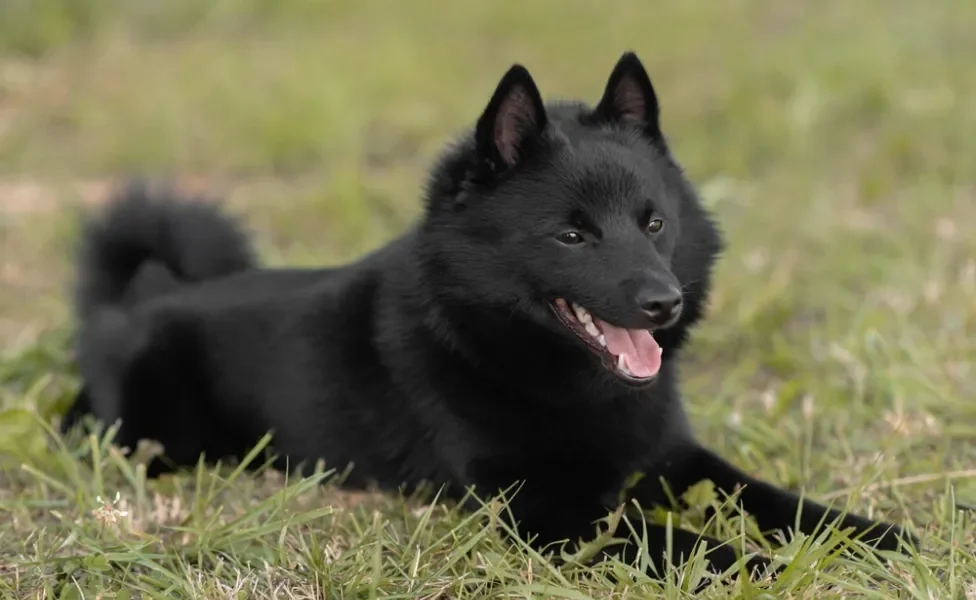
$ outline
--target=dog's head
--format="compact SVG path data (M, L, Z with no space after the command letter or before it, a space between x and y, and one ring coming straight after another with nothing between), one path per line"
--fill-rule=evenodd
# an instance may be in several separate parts
M514 325L586 355L626 382L638 385L654 380L665 356L683 342L687 328L700 317L713 263L722 243L718 233L671 155L660 127L658 99L643 65L633 53L626 53L617 62L595 109L579 103L544 103L532 77L522 65L515 65L503 76L470 136L444 156L431 181L427 214L422 231L430 269L436 273L438 296L444 302L495 310Z

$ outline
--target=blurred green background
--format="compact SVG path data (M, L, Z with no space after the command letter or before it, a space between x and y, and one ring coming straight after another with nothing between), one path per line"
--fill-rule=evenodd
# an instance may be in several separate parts
M634 48L649 69L662 103L663 124L677 155L720 218L731 246L720 265L712 313L693 350L720 411L772 388L788 406L814 385L839 395L841 424L852 407L869 400L886 409L897 398L933 412L945 409L944 396L972 397L974 249L976 146L974 3L950 0L937 4L835 1L782 3L755 0L732 3L344 1L320 0L125 1L121 0L5 0L0 6L0 338L11 349L30 345L38 333L69 326L64 300L79 205L94 205L119 179L136 174L175 179L190 189L228 199L258 232L267 262L314 264L348 260L391 238L418 214L426 170L442 146L477 117L501 75L513 61L527 65L546 96L596 100L620 53ZM972 420L953 424L972 433Z
M0 5L0 338L14 351L32 343L38 333L70 326L64 304L78 206L96 204L116 181L133 174L172 178L207 195L226 197L257 231L269 264L347 261L389 239L418 214L426 171L437 151L480 113L498 79L513 61L527 65L547 97L578 97L595 102L617 57L633 48L647 65L661 98L664 127L677 155L720 218L731 246L720 265L711 316L698 337L691 360L707 368L688 372L706 380L707 404L722 412L771 391L785 407L812 390L837 395L838 409L826 417L848 427L852 409L869 402L881 411L898 401L936 414L976 391L972 375L976 238L967 224L976 221L976 109L973 105L976 4L957 0L935 4L852 1L699 3L695 2L496 2L269 0L169 1L78 0L5 0ZM971 419L945 423L971 435L976 427ZM976 404L957 407L973 417Z
M775 482L825 492L903 476L923 476L924 485L907 484L896 494L866 494L857 501L895 517L927 513L944 487L938 476L976 465L976 234L976 67L976 2L960 0L932 3L859 0L697 2L585 1L173 0L0 0L0 348L2 406L51 411L75 384L64 336L71 324L64 303L78 208L95 205L118 179L135 174L174 178L187 188L222 197L254 227L268 264L321 264L349 260L393 237L418 215L426 170L441 147L478 116L501 75L515 61L528 66L546 97L579 97L595 103L619 54L633 48L646 64L660 97L663 125L675 152L719 218L730 246L719 266L710 317L695 337L685 370L695 424L709 443ZM954 477L958 495L976 496L976 478Z

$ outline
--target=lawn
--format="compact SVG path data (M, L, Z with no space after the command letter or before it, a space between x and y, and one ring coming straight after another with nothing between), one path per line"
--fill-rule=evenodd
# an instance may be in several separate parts
M296 482L268 469L256 475L232 464L147 482L143 471L150 444L125 458L106 435L66 441L51 428L78 386L66 300L79 210L96 204L114 183L132 174L172 178L187 188L222 198L254 228L267 264L325 264L349 260L397 235L418 214L426 169L444 143L478 116L503 72L516 60L529 67L545 95L597 100L617 56L635 49L652 74L673 148L722 224L729 246L719 265L709 314L684 358L684 390L698 436L749 472L823 501L905 525L923 537L921 552L889 563L846 558L843 533L791 540L769 551L790 568L775 584L711 586L704 598L976 598L976 317L976 67L976 3L961 0L933 3L862 0L700 2L554 1L231 0L0 0L0 596L15 598L258 598L679 598L700 578L700 561L658 583L621 563L557 568L522 544L506 544L494 524L425 499L342 492L313 478ZM695 489L686 512L650 515L713 534L737 535L750 524L730 507L706 521L704 507L724 504L705 484Z

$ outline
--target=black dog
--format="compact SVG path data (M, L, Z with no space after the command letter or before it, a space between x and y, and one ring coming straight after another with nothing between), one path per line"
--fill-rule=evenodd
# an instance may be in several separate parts
M337 469L354 464L346 486L376 484L391 490L433 481L458 498L471 486L482 497L521 484L509 506L521 534L534 535L536 545L592 537L595 523L617 505L619 493L632 472L647 474L631 493L646 507L667 502L663 479L675 496L705 477L727 494L742 488L740 502L769 534L798 525L805 534L835 520L885 549L898 549L899 528L831 510L752 478L695 441L678 392L677 357L691 327L701 318L721 237L672 155L660 127L658 100L640 59L628 52L617 63L595 110L580 103L544 103L527 69L515 64L502 79L473 130L439 159L428 185L425 215L415 228L358 262L331 269L273 270L258 268L243 231L209 204L186 202L133 185L85 229L76 302L80 324L78 347L84 386L65 423L65 429L87 412L106 422L122 421L117 443L132 447L143 437L163 443L169 467L194 464L202 453L209 459L244 456L266 431L273 431L274 449L292 463L322 459ZM738 560L732 547L709 539L711 567L725 571ZM650 559L664 566L665 527L648 526ZM680 529L673 534L673 556L690 557L699 536ZM764 569L770 561L756 556L749 565ZM633 558L636 545L629 542L623 555Z

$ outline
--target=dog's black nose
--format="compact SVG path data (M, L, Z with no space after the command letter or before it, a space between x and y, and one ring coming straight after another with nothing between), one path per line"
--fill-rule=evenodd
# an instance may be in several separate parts
M663 327L672 324L680 316L682 308L682 297L680 292L676 290L665 292L645 292L638 295L638 302L642 311L651 321L654 327Z

